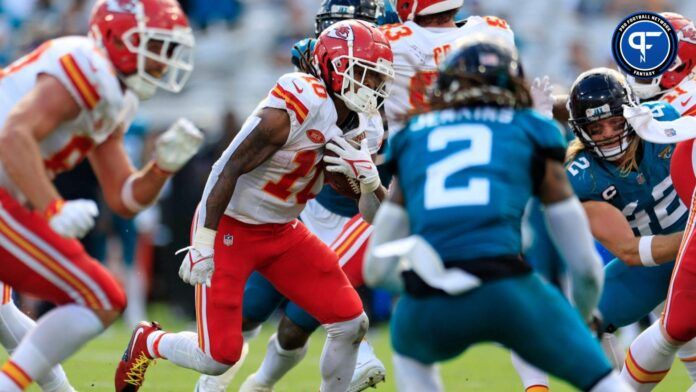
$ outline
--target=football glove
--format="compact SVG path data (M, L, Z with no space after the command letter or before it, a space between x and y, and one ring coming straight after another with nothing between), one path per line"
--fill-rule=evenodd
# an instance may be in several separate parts
M195 125L188 120L180 117L176 122L171 125L168 130L159 136L156 141L156 156L155 161L157 166L166 172L173 173L177 171L189 161L198 151L203 141L203 134Z
M360 183L361 193L371 193L378 189L381 183L376 166L372 160L368 146L367 139L363 139L360 145L360 149L355 148L345 139L341 137L336 137L332 139L332 143L328 143L325 147L338 155L337 157L328 156L324 156L323 160L327 163L326 170L333 172L338 172L343 174L350 178L357 179Z
M623 105L623 115L626 120L641 137L642 137L646 130L647 131L650 124L653 119L653 115L650 108L642 105Z
M53 231L66 238L82 238L91 230L95 223L95 219L98 214L98 207L94 201L86 199L78 199L69 201L57 200L53 201L44 213L44 215L48 220L49 225Z
M554 98L552 94L552 87L548 76L544 76L542 79L538 78L534 79L531 85L531 93L534 109L536 110L544 116L548 118L553 118L553 112Z
M191 246L179 250L174 254L178 254L187 251L181 264L179 271L180 278L185 282L192 285L204 284L210 288L213 272L214 274L214 242L217 231L201 227L197 229Z

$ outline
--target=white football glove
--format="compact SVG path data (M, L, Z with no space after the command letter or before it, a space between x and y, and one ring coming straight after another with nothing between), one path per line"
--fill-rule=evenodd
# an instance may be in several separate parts
M170 126L168 130L159 136L156 141L156 156L155 160L158 167L163 170L172 173L176 172L190 160L198 151L203 141L203 134L195 125L185 118L180 118Z
M60 235L67 238L82 238L91 230L95 223L95 219L99 213L97 205L94 201L86 199L79 199L64 202L60 201L61 205L57 207L57 211L53 212L48 221L51 228Z
M180 278L185 282L192 285L204 284L210 288L213 272L214 274L214 243L216 231L202 227L197 229L191 246L179 250L175 253L178 254L187 251L181 264L179 271Z
M553 118L553 112L554 98L552 94L552 87L548 76L544 76L542 79L538 78L534 79L531 85L531 93L534 109L536 110L544 116L549 118Z
M378 189L381 183L376 166L372 160L368 147L367 138L361 141L360 149L357 149L345 139L341 137L336 137L331 140L337 144L329 143L325 147L338 155L337 157L328 156L324 156L323 160L327 163L326 170L333 172L339 172L351 178L357 179L360 183L361 193L371 193Z
M648 130L649 126L653 119L653 114L650 108L642 105L628 106L630 105L623 105L623 115L626 120L641 137L643 137L643 134Z

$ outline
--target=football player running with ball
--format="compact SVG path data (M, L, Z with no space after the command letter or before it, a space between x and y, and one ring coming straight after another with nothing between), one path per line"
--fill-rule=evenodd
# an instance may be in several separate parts
M155 201L166 180L194 155L202 142L202 134L188 121L180 120L156 140L156 158L139 170L133 168L125 152L123 136L137 109L138 100L150 98L159 87L174 92L180 91L193 68L192 55L194 39L186 17L175 0L135 0L131 1L97 1L92 10L89 35L58 38L46 42L2 71L0 121L0 248L3 264L0 274L3 298L0 308L0 342L12 355L0 370L0 391L24 391L34 380L46 391L72 391L61 368L55 367L115 321L126 306L125 295L119 283L100 263L89 256L78 241L93 227L98 213L96 204L90 200L63 200L51 181L57 174L69 170L87 157L99 181L108 206L119 215L129 218ZM40 318L36 323L21 313L11 301L10 287L54 303L58 306Z
M472 344L483 341L498 341L519 354L522 358L586 391L630 391L610 365L585 323L597 303L601 291L602 269L584 212L567 179L563 165L565 143L557 124L532 110L530 92L524 80L515 48L500 39L473 35L462 40L462 47L444 62L433 92L432 111L412 117L404 129L390 139L386 164L392 165L397 186L380 208L374 222L375 229L365 265L365 279L369 285L404 291L392 317L392 344L394 348L397 384L400 391L440 391L444 389L434 364L458 356ZM544 282L520 256L520 228L524 207L534 192L546 206L551 232L568 262L574 283L573 298L578 314L557 290ZM554 320L554 328L544 328L549 319Z
M342 144L344 132L339 126L357 113L377 111L382 100L387 97L387 85L393 76L391 49L383 34L369 23L358 21L343 21L332 26L318 37L313 60L317 76L299 72L283 75L264 100L260 103L212 169L192 229L192 243L181 265L180 274L183 280L196 286L196 300L198 332L169 333L161 330L157 324L143 323L136 328L116 374L116 390L135 391L142 385L145 371L153 358L164 358L178 365L212 375L220 375L239 360L243 346L242 327L242 307L244 286L252 272L258 271L286 297L305 309L326 328L327 338L320 366L322 376L321 391L345 391L348 387L355 364L359 343L367 330L368 322L358 295L338 265L336 254L296 219L306 202L315 196L323 186L323 172L320 165L327 143L333 139ZM376 169L367 152L367 140L363 139L360 149L368 158L352 162L336 157L333 171L349 169L360 182L363 197L374 197Z
M242 311L242 333L245 340L240 360L221 376L201 375L195 387L196 392L218 392L226 389L243 363L248 351L248 342L257 336L263 323L268 320L279 306L284 306L284 311L279 323L277 332L269 339L265 357L259 368L246 379L240 388L241 391L271 391L276 383L306 356L310 336L321 324L293 302L289 302L260 272L254 272L246 283ZM354 248L333 245L342 234L344 226L360 211L372 216L387 192L379 191L377 200L364 200L360 207L355 194L345 196L334 189L335 184L325 184L315 199L308 200L299 217L306 228L338 254L339 263L353 286L357 287L362 284L361 264L344 263L346 253L350 253ZM316 36L333 24L341 20L356 19L374 23L380 23L385 16L384 3L380 0L324 0L320 6L315 19L315 30ZM381 117L378 112L353 114L341 127L346 130L344 137L353 141L356 147L362 139L367 139L369 153L373 155L379 150L385 137ZM357 392L377 384L385 379L386 373L385 367L375 355L368 342L364 339L360 344L355 370L348 391ZM300 72L313 73L311 60L316 42L316 38L307 38L294 45L292 51L292 61ZM358 227L362 230L351 237L357 242L365 241L373 229L366 222ZM389 182L379 172L383 184Z

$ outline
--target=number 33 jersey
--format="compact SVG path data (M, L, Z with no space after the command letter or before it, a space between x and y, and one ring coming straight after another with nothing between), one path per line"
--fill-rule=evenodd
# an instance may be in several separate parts
M125 93L109 61L99 50L91 39L77 36L49 40L32 52L14 62L0 72L0 126L4 126L9 113L16 104L33 89L39 76L45 74L56 78L69 93L81 108L80 114L73 120L61 124L39 143L40 152L47 172L50 178L61 172L70 170L82 160L93 147L105 141L115 130L118 123L129 123L137 110L138 100L132 93ZM4 169L0 165L0 185L20 200L23 196L10 179Z
M689 211L677 195L670 176L670 161L675 148L674 144L658 144L642 141L642 146L637 150L638 169L625 174L621 173L617 166L603 160L585 150L578 153L566 166L567 174L575 192L581 201L599 201L608 202L623 213L636 236L673 233L684 229ZM678 113L670 104L659 102L642 104L651 108L654 118L660 121L670 121L679 117Z
M336 126L337 114L334 104L321 80L307 74L297 72L283 75L278 81L263 101L255 108L255 113L264 108L274 108L286 111L290 119L290 133L286 143L267 160L254 169L238 178L232 198L226 209L225 214L243 222L253 224L276 223L286 223L296 219L307 201L315 197L323 186L323 166L322 161L325 144L334 137L343 135L343 131ZM216 182L219 174L234 152L261 120L253 113L246 121L227 149L214 165L204 191L202 202L203 207L210 191ZM198 223L204 222L205 208L201 208ZM374 135L381 140L382 134ZM359 134L352 138L360 139Z
M541 116L532 110L514 110L509 108L475 107L432 112L414 117L403 130L389 139L385 165L397 176L409 217L411 233L420 235L434 247L444 261L467 260L487 257L514 256L521 253L521 221L528 200L543 179L546 158L562 161L565 150L565 142L558 124Z
M384 25L380 27L389 41L394 55L394 64L395 76L389 96L385 102L385 110L390 132L397 132L403 125L403 118L410 110L423 108L425 104L425 93L435 80L438 65L455 46L458 39L471 34L480 34L493 35L501 37L514 46L514 36L505 20L491 16L470 16L461 27L445 28L424 28L411 21L401 24Z

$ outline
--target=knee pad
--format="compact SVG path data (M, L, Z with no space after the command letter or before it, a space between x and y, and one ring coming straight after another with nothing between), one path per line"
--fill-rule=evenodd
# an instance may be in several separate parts
M360 342L366 333L369 326L369 320L366 314L363 311L359 316L353 319L346 321L329 324L325 324L325 328L327 333L327 338L334 339L342 339L349 340L356 344Z

